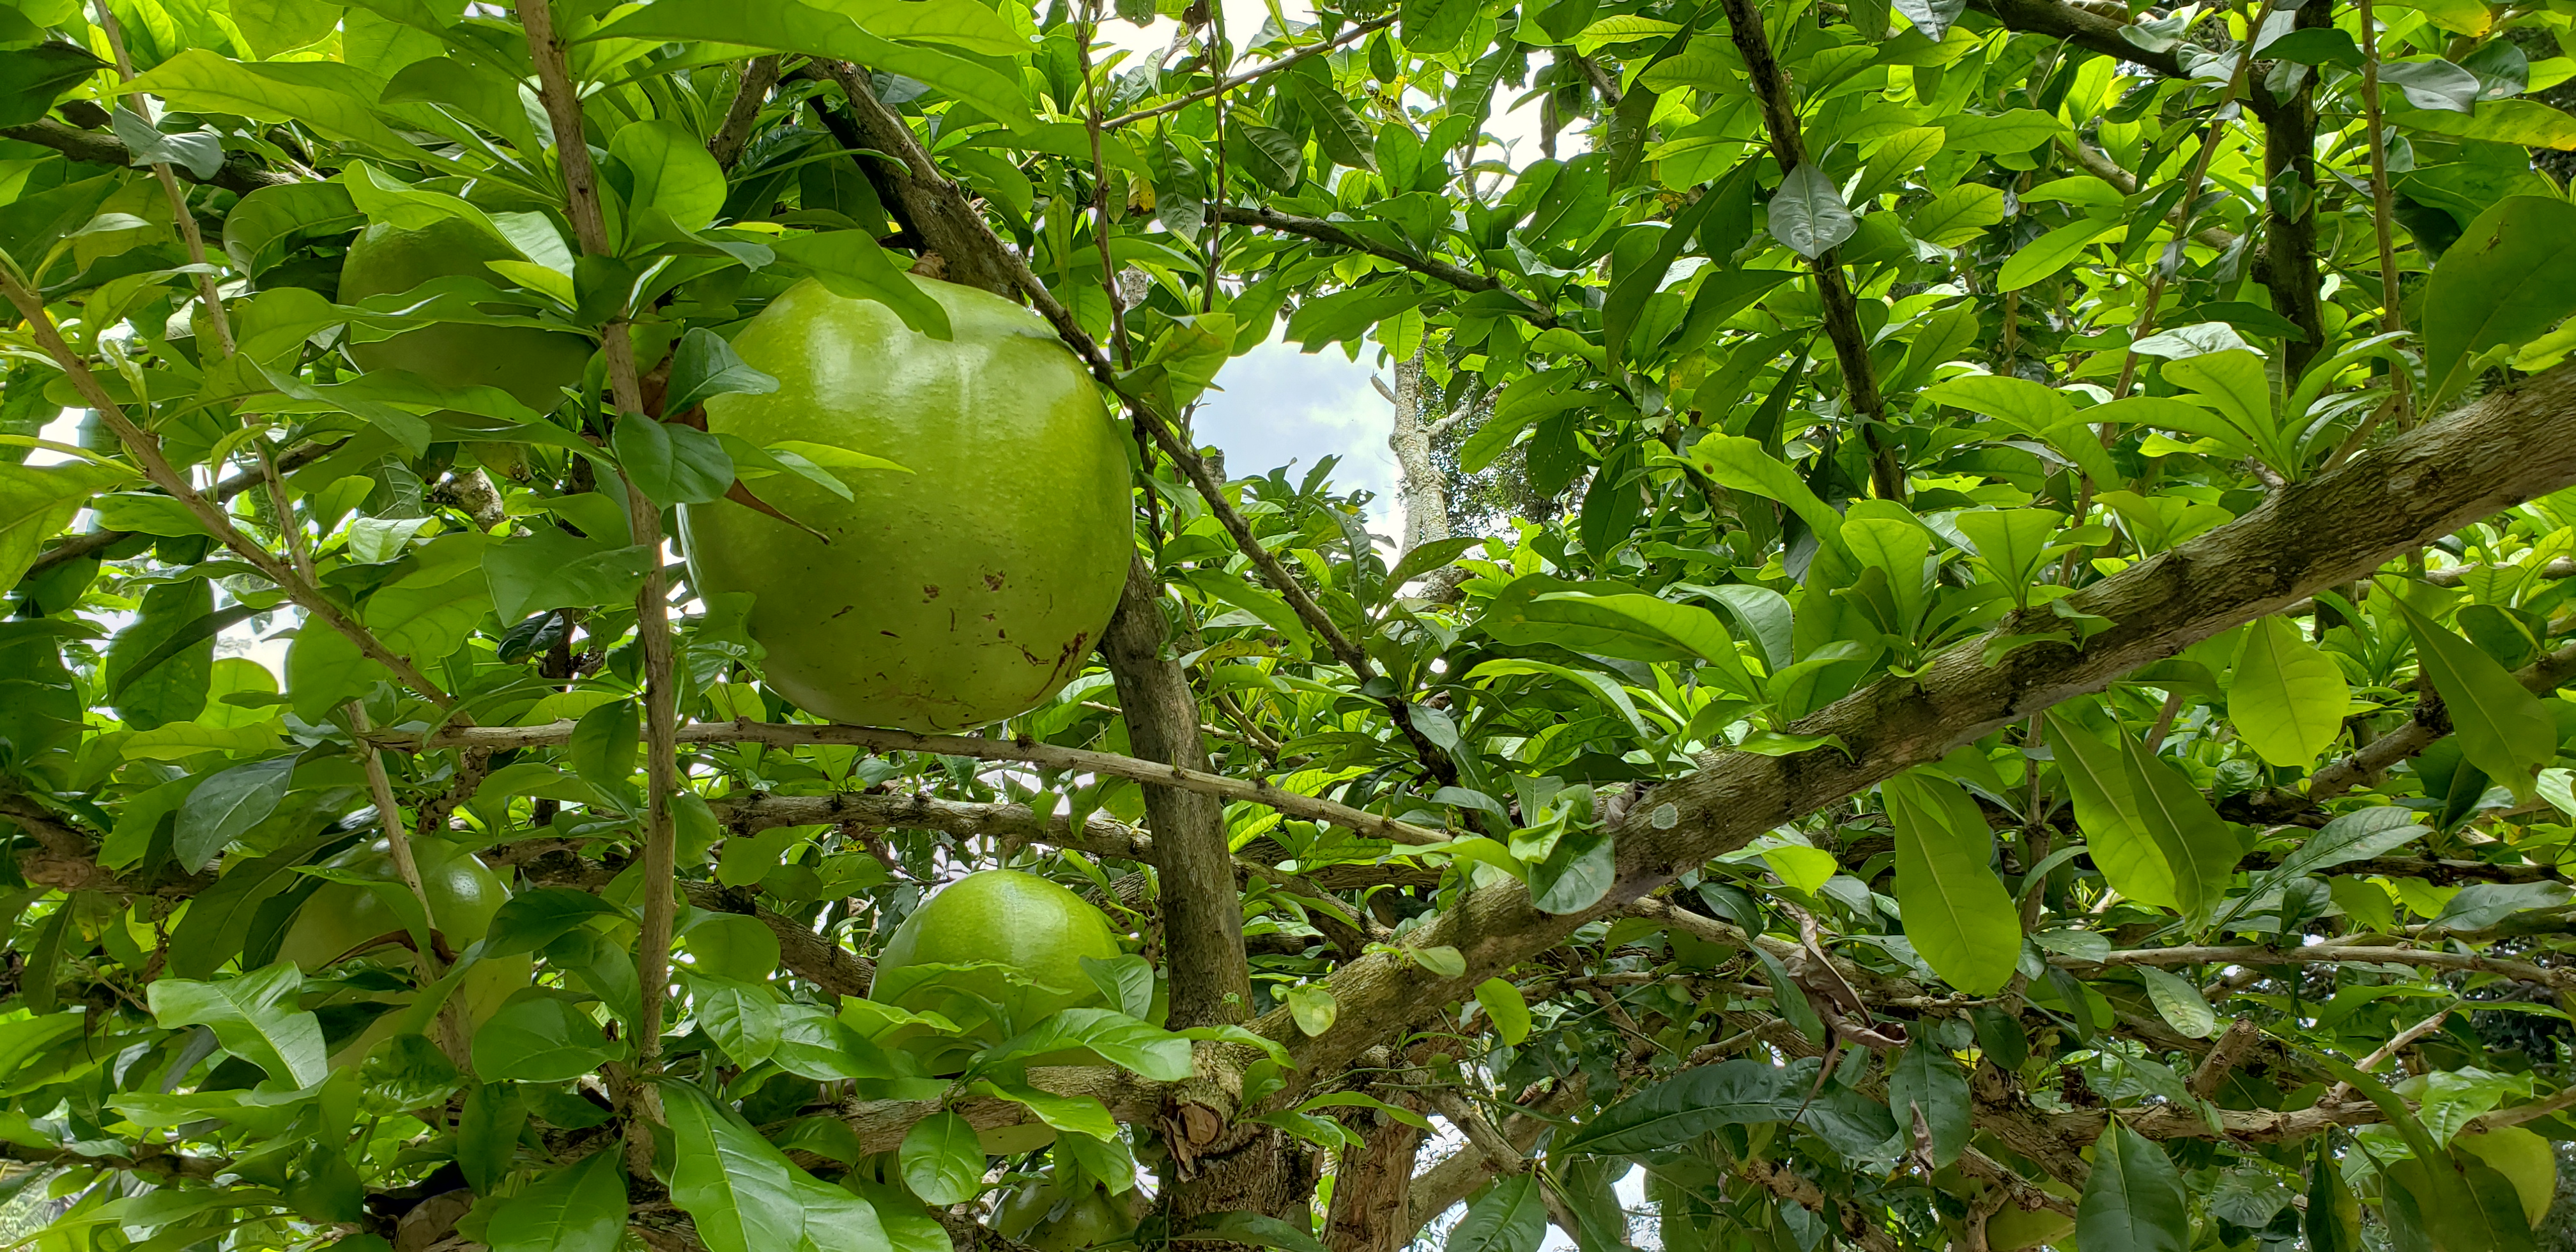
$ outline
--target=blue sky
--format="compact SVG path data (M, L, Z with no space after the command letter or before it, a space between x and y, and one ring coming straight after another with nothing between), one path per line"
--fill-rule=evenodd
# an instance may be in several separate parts
M1365 344L1356 363L1335 347L1311 355L1275 339L1228 363L1203 401L1195 426L1199 440L1224 449L1228 476L1242 478L1293 463L1292 482L1329 454L1342 457L1332 477L1338 491L1365 488L1378 493L1368 512L1371 533L1393 537L1396 468L1387 440L1392 423L1392 406L1369 384L1371 366L1381 354L1374 344Z

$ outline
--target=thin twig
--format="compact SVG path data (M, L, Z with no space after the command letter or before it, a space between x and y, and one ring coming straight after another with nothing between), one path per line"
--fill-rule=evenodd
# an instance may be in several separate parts
M1395 22L1398 14L1391 12L1355 26L1326 42L1307 46L1229 77L1221 77L1210 86L1192 91L1167 102L1104 120L1098 124L1105 129L1116 129L1178 110L1289 67L1308 58L1337 50ZM1088 55L1085 49L1081 54L1086 63Z
M689 744L750 742L779 747L819 744L853 745L881 752L907 751L990 761L1026 763L1057 770L1102 774L1217 795L1229 800L1262 805L1294 817L1341 826L1364 835L1416 846L1447 843L1447 834L1324 799L1284 790L1262 780L1227 777L1133 757L1020 740L1007 740L838 725L765 723L744 721L693 724L679 729L676 741ZM418 734L386 731L371 737L385 747L415 752L460 747L499 750L567 744L576 723L566 721L528 727L459 727L440 730L424 741Z
M761 108L780 78L780 58L776 53L753 58L746 65L739 88L723 122L708 143L708 149L720 166L729 169L735 164L747 144Z
M361 758L369 790L396 874L421 907L426 926L434 931L438 922L392 788L382 749L364 742L364 736L372 729L362 701L352 700L345 707L353 730L361 739ZM442 1049L458 1067L471 1071L470 1036L459 1013L456 997L451 994L439 1009L438 1020ZM446 972L434 942L415 945L414 954L424 988L436 983Z
M2358 19L2362 54L2361 87L2374 210L2373 223L2381 271L2382 304L2381 329L2385 334L2405 331L2400 295L2400 278L2393 245L2394 214L2381 103L2374 0L2358 0ZM2402 431L2411 427L2408 377L2402 368L2390 370L2392 393L2389 411L2396 417L2395 428Z
M222 508L199 493L163 453L158 437L136 425L80 356L69 347L41 300L12 266L0 262L0 290L24 318L39 346L64 370L75 391L134 456L146 478L186 507L195 520L229 549L286 592L299 607L351 640L367 658L386 667L406 686L444 710L452 701L408 658L392 653L356 620L288 565L241 531Z

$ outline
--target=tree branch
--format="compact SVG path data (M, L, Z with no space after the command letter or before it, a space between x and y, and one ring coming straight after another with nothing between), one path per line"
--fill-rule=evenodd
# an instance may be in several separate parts
M880 751L912 751L990 761L1023 762L1054 769L1089 772L1205 792L1232 801L1259 804L1299 818L1342 826L1359 834L1414 846L1448 842L1441 832L1332 801L1282 790L1264 780L1232 778L1125 756L1018 740L1005 740L836 725L743 722L696 723L677 730L677 743L753 742L778 747L818 744L854 745ZM371 740L390 748L417 751L474 746L494 750L559 745L569 742L575 724L567 721L532 727L450 727L423 739L417 732L378 731Z
M27 124L0 128L0 136L57 150L77 162L123 168L135 165L130 149L111 134L77 128L48 117ZM295 177L263 169L249 153L229 152L213 177L201 179L181 166L174 170L179 176L246 195L259 189L302 181Z
M1103 120L1100 125L1105 130L1118 128L1175 111L1287 68L1309 58L1342 48L1394 23L1397 14L1391 12L1345 30L1327 41L1299 48L1282 56L1216 81L1210 86L1194 90L1167 102Z
M1280 213L1263 206L1220 205L1216 212L1220 222L1253 226L1299 236L1377 257L1466 292L1504 291L1520 303L1514 314L1543 329L1559 324L1553 313L1530 297L1502 284L1497 278L1451 263L1423 256L1355 232L1333 221Z
M2128 41L2119 33L2128 24L2105 17L2093 11L2054 0L1969 0L1969 7L1993 17L2010 30L2056 36L2081 47L2135 64L2171 78L2186 76L2178 54L2173 51L2153 52Z
M2444 421L2358 455L2338 469L2279 489L2253 512L2075 593L2064 606L2112 622L2079 647L2049 643L2017 649L1990 664L1983 655L1988 640L2050 628L2063 620L2048 612L2008 616L1989 636L1956 645L1914 677L1882 679L1788 729L1794 734L1838 736L1848 752L1828 747L1777 758L1744 753L1721 753L1696 773L1646 792L1612 829L1619 871L1601 902L1569 915L1540 912L1517 882L1478 889L1414 932L1413 943L1457 947L1465 966L1456 978L1433 976L1399 955L1375 954L1347 964L1329 979L1340 1017L1322 1036L1304 1038L1281 1010L1255 1027L1284 1042L1300 1065L1286 1099L1311 1075L1336 1072L1366 1047L1465 997L1473 987L1717 855L2064 699L2100 688L2147 662L2376 568L2393 555L2576 479L2576 370L2562 368L2485 398Z
M1817 282L1823 323L1844 377L1844 389L1852 409L1862 417L1862 434L1871 452L1873 486L1879 497L1900 503L1907 498L1906 479L1896 446L1890 441L1887 408L1869 354L1869 338L1859 320L1856 300L1841 266L1838 248L1829 248L1807 259ZM1785 176L1808 163L1797 104L1769 43L1760 12L1751 0L1721 0L1728 17L1731 37L1747 67L1747 75L1762 110L1771 152Z

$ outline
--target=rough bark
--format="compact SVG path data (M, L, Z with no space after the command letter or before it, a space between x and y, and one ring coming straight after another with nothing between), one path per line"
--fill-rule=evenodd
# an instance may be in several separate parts
M1422 408L1424 374L1420 350L1409 359L1395 363L1392 393L1393 421L1389 442L1399 468L1399 495L1405 512L1398 557L1423 544L1449 537L1448 508L1444 479L1431 460L1432 422L1425 419Z
M1400 1252L1410 1240L1417 1226L1408 1217L1407 1203L1415 1162L1424 1136L1419 1127L1371 1112L1374 1123L1361 1130L1359 1144L1345 1147L1335 1161L1335 1180L1324 1239L1329 1252Z
M2128 23L2085 8L2053 0L1970 0L1969 7L1992 17L2011 30L2056 36L2092 51L2120 59L2170 77L2184 76L2179 55L2174 51L2150 51L2124 39L2119 32Z
M1345 965L1329 982L1341 1010L1333 1029L1305 1039L1280 1011L1256 1027L1286 1045L1298 1062L1290 1087L1274 1099L1293 1098L1313 1076L1336 1073L1371 1045L1466 997L1475 984L1564 941L1572 931L1673 880L1681 871L2067 698L2100 689L2137 667L2332 585L2367 575L2398 554L2521 501L2576 481L2576 369L2561 368L2505 391L2311 479L2286 485L2248 515L2095 584L2059 603L2111 623L2082 644L2031 643L1988 664L1983 652L1993 639L2067 629L2069 620L2046 611L2007 618L1991 635L1953 647L1915 677L1882 679L1789 729L1800 735L1836 736L1843 745L1778 758L1740 753L1714 754L1699 771L1646 793L1613 829L1619 869L1611 890L1592 908L1563 916L1540 912L1516 882L1474 891L1410 938L1414 944L1455 946L1466 959L1461 976L1441 979L1400 956L1376 955Z
M1147 783L1143 789L1149 824L1155 834L1147 853L1157 872L1170 996L1170 1025L1184 1027L1240 1022L1249 1016L1250 982L1223 802L1211 794ZM1144 759L1204 772L1211 768L1198 722L1198 702L1183 670L1167 653L1169 634L1153 574L1136 558L1099 650L1114 679L1133 748Z
M2249 83L2248 103L2264 125L2266 194L2264 208L2262 277L2270 291L2273 310L2300 328L2303 337L2283 344L2285 373L2296 381L2324 345L2314 212L2317 187L2314 154L2318 121L2314 98L2316 71L2301 71L2296 89L2277 97L2258 74ZM2332 24L2331 4L2308 4L2297 10L2295 29L2324 29Z

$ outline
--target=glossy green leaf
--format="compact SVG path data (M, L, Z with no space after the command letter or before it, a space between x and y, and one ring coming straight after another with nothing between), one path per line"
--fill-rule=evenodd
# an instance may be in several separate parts
M1881 785L1897 837L1896 896L1906 918L1908 935L1925 961L1950 984L1971 995L1986 995L2002 987L2013 975L2022 945L2020 916L1990 865L1992 838L1974 802L1955 784L1929 774L1907 774Z
M2306 639L2297 625L2285 617L2269 616L2249 624L2237 653L2228 692L2228 715L2247 744L2266 761L2280 766L2305 767L2338 738L2351 699L2341 668Z
M2079 1202L2075 1240L2088 1252L2183 1252L2189 1246L2190 1216L2183 1178L2162 1149L2113 1116L2095 1146L2092 1169Z
M2442 700L2465 758L2498 783L2511 788L2519 798L2532 795L2537 771L2556 758L2557 725L2539 699L2482 650L2422 615L2401 596L2391 596L2414 639L2422 671Z

